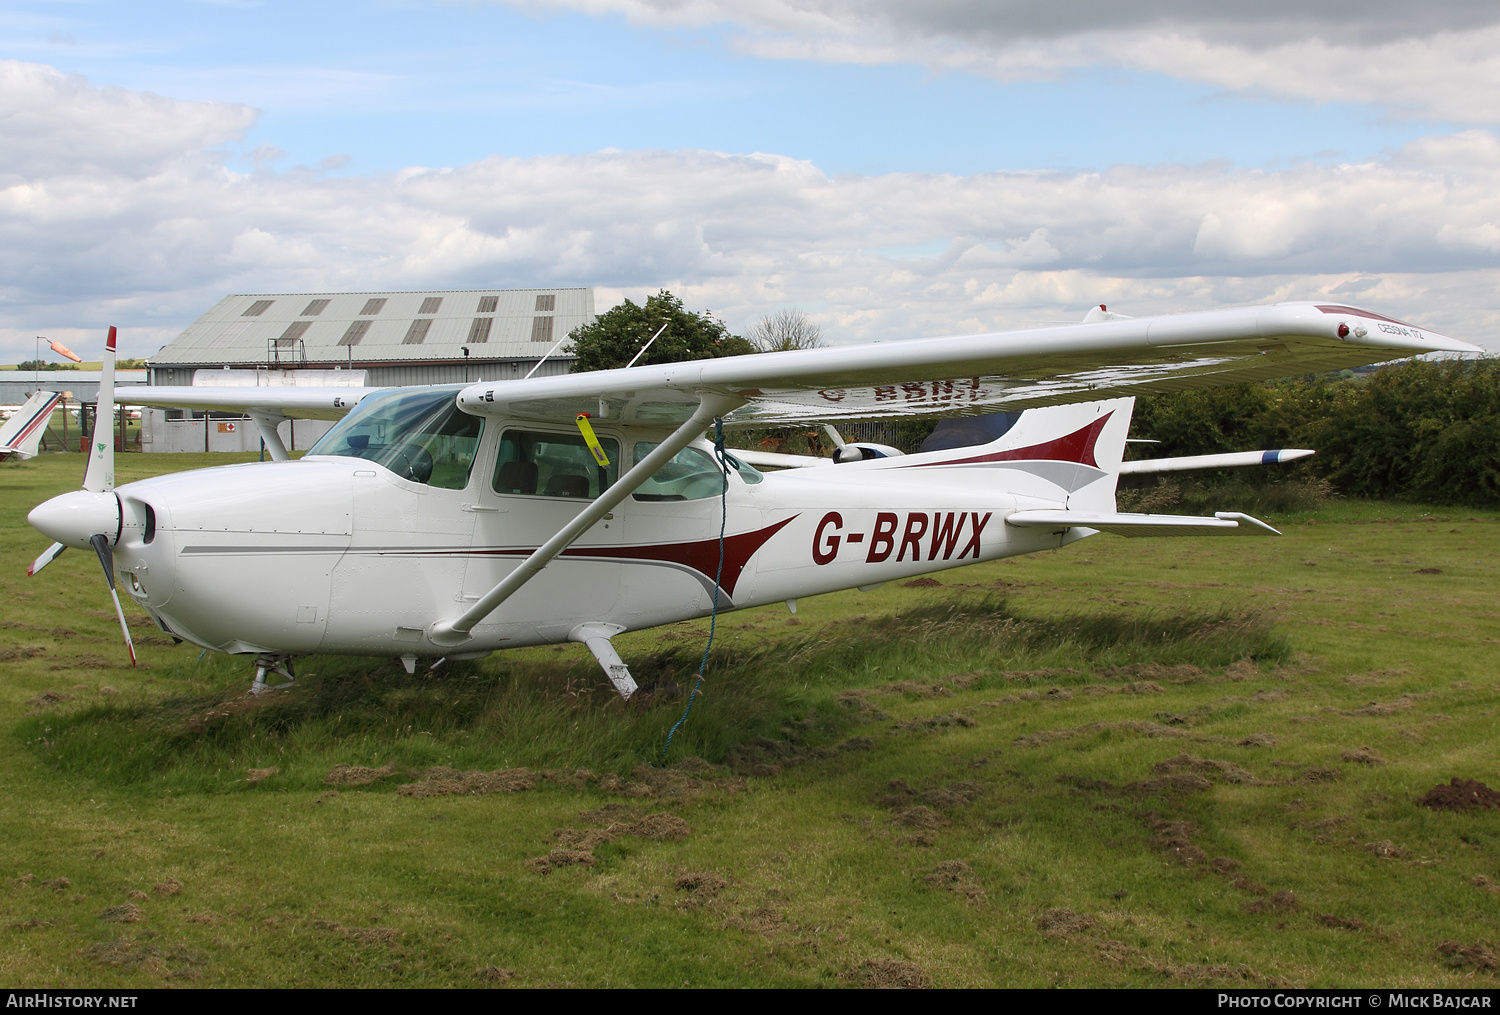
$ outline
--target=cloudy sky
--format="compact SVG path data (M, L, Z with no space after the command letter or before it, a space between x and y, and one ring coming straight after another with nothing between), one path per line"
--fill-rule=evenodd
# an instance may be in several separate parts
M0 2L0 361L30 357L38 333L89 349L105 324L121 324L126 354L148 355L228 292L595 285L601 306L666 287L739 330L780 307L805 309L835 341L885 340L1077 319L1093 303L1133 315L1305 298L1356 302L1500 351L1500 7L1491 0L1262 0L1256 5L1192 0L471 0L467 2Z

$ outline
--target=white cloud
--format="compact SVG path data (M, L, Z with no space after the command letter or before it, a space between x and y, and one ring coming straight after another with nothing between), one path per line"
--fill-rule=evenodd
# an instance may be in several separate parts
M1158 73L1237 91L1316 102L1341 101L1376 104L1395 115L1488 124L1500 123L1500 7L1487 0L1441 0L1415 5L1399 0L1279 0L1227 5L1188 0L1129 3L1107 0L1037 3L1032 0L930 0L920 3L898 0L508 0L518 7L623 15L637 23L660 27L728 26L732 49L759 57L867 64L909 63L1009 80L1058 76L1089 67L1108 66Z
M242 137L254 122L257 113L246 106L212 102L183 102L144 92L94 86L80 75L68 75L46 66L0 59L0 182L11 176L26 178L66 171L76 173L96 169L138 176L158 170L165 162Z
M41 68L21 68L40 114L0 119L0 153L30 144L26 173L0 178L0 351L27 356L36 333L87 345L104 323L124 325L128 353L149 353L228 292L553 285L597 285L601 303L666 287L740 328L778 307L802 306L837 340L904 337L1075 318L1096 302L1133 315L1302 297L1354 301L1498 348L1492 293L1500 279L1500 137L1483 129L1425 138L1376 161L1334 166L1306 164L1275 172L1204 166L1122 166L1091 173L1015 172L960 176L910 173L830 177L811 164L776 155L675 151L603 151L585 155L487 159L459 167L331 177L307 171L233 173L210 150L249 120L234 107L184 103L183 121L153 119L171 100L101 89ZM104 106L116 111L115 134L82 160L74 142L97 124Z

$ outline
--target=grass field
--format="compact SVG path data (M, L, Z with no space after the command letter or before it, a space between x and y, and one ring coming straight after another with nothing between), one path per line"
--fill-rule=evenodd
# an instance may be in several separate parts
M391 660L308 658L297 688L248 700L249 663L175 645L135 617L142 667L128 668L96 560L71 550L34 580L24 566L46 543L23 522L28 507L77 484L82 459L69 454L4 466L1 475L0 777L6 814L0 825L0 980L9 986L992 985L1493 985L1500 947L1500 810L1433 810L1417 801L1455 776L1500 784L1496 746L1500 515L1358 502L1279 519L1285 539L1086 540L1063 551L947 572L934 584L838 594L723 617L708 688L663 764L657 758L707 633L699 622L619 638L620 652L654 693L624 708L581 646L522 651L410 678ZM233 460L233 456L125 456L119 478Z

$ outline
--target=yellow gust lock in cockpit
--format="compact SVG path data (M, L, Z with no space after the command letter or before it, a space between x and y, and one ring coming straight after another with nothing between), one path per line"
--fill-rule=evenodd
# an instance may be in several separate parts
M610 463L591 425L589 413L579 413L576 418L577 426L587 446L598 464L602 467L608 467Z

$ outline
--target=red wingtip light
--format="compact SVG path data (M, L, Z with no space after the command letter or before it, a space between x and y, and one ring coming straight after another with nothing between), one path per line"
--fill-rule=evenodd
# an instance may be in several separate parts
M1098 308L1102 311L1107 312L1107 308L1105 304L1100 304Z
M106 350L113 351L116 349L116 344L117 330L115 326L110 326L108 330L106 345Z
M1337 328L1337 334L1339 338L1343 339L1348 337L1350 333L1350 329L1347 324L1341 322Z

